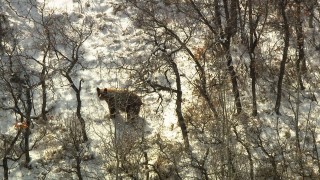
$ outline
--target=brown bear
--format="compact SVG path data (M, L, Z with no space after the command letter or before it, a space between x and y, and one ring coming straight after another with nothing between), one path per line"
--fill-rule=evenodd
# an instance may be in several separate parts
M116 113L120 113L117 111L122 111L127 113L127 121L130 121L139 116L140 108L142 104L141 98L137 95L134 93L127 90L113 89L109 89L105 88L103 89L97 88L97 93L100 100L104 100L107 102L109 109L111 118L115 118L116 114Z

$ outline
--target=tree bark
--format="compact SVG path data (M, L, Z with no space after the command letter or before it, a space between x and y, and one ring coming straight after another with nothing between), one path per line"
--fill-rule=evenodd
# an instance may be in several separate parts
M42 103L41 112L42 120L45 122L47 122L46 110L47 104L47 91L46 77L47 66L46 65L46 59L49 52L50 45L49 42L46 51L45 49L44 56L42 62L42 70L40 76L41 85L42 91Z
M306 88L304 88L302 79L301 74L301 63L304 59L305 58L304 53L304 37L302 23L303 21L301 17L301 2L300 0L296 0L297 9L295 26L297 38L297 51L298 55L296 62L297 83L298 88L297 86L296 92L297 94L295 106L296 106L295 113L295 130L296 148L297 160L300 167L300 171L303 172L304 168L303 167L302 155L300 143L300 130L299 125L300 99L300 90L304 90Z
M184 141L185 147L187 151L191 148L190 147L189 141L187 128L184 117L183 118L182 107L182 96L181 83L180 74L177 65L172 58L173 57L167 57L170 59L168 60L175 75L177 92L176 95L177 95L176 102L176 111L178 119L178 122L182 132L182 134Z
M6 155L5 155L2 161L3 163L2 167L3 165L4 174L4 180L8 180L9 178L9 170L8 166L7 159Z
M250 0L248 1L249 9L249 30L250 28L249 37L249 48L250 64L250 73L251 81L252 99L252 114L253 116L257 116L257 109L256 92L256 64L255 53L254 53L257 42L256 43L257 39L256 38L254 42L254 35L256 27L256 26L253 21L252 8L252 0Z
M282 59L280 64L280 68L278 81L277 86L277 94L275 106L275 110L276 114L280 115L280 110L282 94L282 85L285 71L285 67L287 59L288 54L289 42L290 33L289 30L289 26L286 11L285 12L286 7L285 0L280 0L279 3L279 8L283 22L284 39L284 43Z
M232 63L233 61L230 50L230 43L231 39L235 34L237 31L237 5L238 1L236 0L232 0L230 4L230 9L228 4L227 0L223 0L224 10L227 21L226 23L225 34L221 36L222 42L222 44L224 48L225 54L226 52L227 68L231 79L232 87L232 91L234 96L234 100L236 107L237 114L240 114L242 110L241 100L240 99L240 94L237 80L237 76L233 66Z
M10 144L8 148L6 148L5 152L4 152L2 161L3 163L4 176L4 180L8 180L9 178L9 172L8 161L8 157L7 157L8 155L12 150L13 149L16 142L21 134L21 129L19 129L15 137ZM4 146L6 147L6 143Z
M296 68L298 80L300 82L298 82L300 90L304 90L305 88L303 84L301 73L302 75L302 70L306 71L305 62L304 43L303 23L303 21L301 13L301 2L298 0L296 0L297 5L296 20L296 24L295 26L297 38L297 53ZM301 62L303 66L301 68Z
M29 164L31 160L30 154L29 151L30 151L29 146L29 138L31 133L30 129L31 121L32 101L31 92L31 87L27 87L26 90L27 105L26 106L26 122L27 126L24 133L24 141L25 150L24 148L25 158L26 158L25 161L26 161L25 164L27 168L29 168Z
M77 104L76 115L80 123L81 127L81 128L83 139L84 142L88 141L88 137L86 131L85 121L82 116L81 111L82 104L81 99L81 84L82 80L80 80L79 84L79 88L76 87L71 77L67 71L64 75L68 81L71 85L72 89L74 90L76 94Z
M81 158L79 154L77 154L76 157L76 173L78 177L79 180L82 180L83 179L81 171ZM80 149L81 148L76 148L77 151L76 152L78 153Z

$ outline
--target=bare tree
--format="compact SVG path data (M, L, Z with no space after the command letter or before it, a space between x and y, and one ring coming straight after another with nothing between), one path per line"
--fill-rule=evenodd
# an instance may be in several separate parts
M86 18L82 20L82 25L78 26L72 23L67 15L65 16L50 17L49 22L45 28L48 34L48 40L50 40L50 47L54 54L54 58L60 62L58 69L63 77L65 77L70 86L75 93L77 105L76 112L77 117L81 124L82 128L83 141L87 141L88 139L86 131L85 121L81 114L81 106L82 108L81 99L81 86L83 81L80 77L80 80L75 80L72 74L76 73L79 68L85 68L83 62L83 53L84 55L83 46L84 42L89 38L92 33L93 29L93 22L90 18Z
M0 140L2 147L0 152L1 154L2 160L3 172L4 178L5 180L9 179L9 171L8 160L11 160L16 161L20 158L23 153L20 152L20 153L15 149L17 149L16 144L19 139L21 134L23 130L22 128L19 128L16 135L12 138L7 136L1 135L1 142ZM19 145L18 148L20 148Z
M223 0L224 14L226 17L226 25L224 30L219 30L225 34L221 34L222 45L223 45L226 56L228 70L230 74L232 85L232 90L234 95L237 112L238 114L242 111L242 107L240 98L240 94L238 86L237 77L236 73L232 64L233 60L232 59L231 53L230 51L231 39L235 34L237 31L237 18L238 20L237 8L239 1L231 1ZM220 17L215 17L218 18L222 18L222 16L218 16ZM217 26L222 28L222 25ZM221 20L218 22L222 22Z
M150 67L159 66L155 69L164 69L165 73L172 73L175 77L174 79L176 88L173 88L170 86L171 82L167 78L169 86L161 84L157 82L152 79L148 79L147 74L149 73L153 73L151 69L150 70L143 70L138 76L154 90L157 91L162 90L172 92L176 95L176 112L178 119L179 126L180 126L186 149L189 149L189 143L186 124L182 112L182 95L180 74L179 69L179 65L177 65L176 53L184 49L191 52L184 44L187 43L187 39L184 40L176 34L175 30L171 29L162 19L158 19L156 15L159 12L153 12L152 9L156 8L157 5L155 3L145 4L145 5L139 2L130 1L130 4L137 9L142 17L145 21L141 26L146 28L150 28L150 37L154 46L153 54L151 55L149 60L153 60L153 62L149 61L148 64L155 64ZM161 62L156 66L156 61ZM161 31L157 31L158 28L162 29ZM141 21L141 19L136 19L136 21ZM169 47L172 50L168 51Z
M318 3L316 0L304 1L302 0L303 3L305 3L305 5L309 14L308 23L308 27L310 28L314 28L314 19L316 18L315 15L315 8L317 7ZM295 1L300 4L301 4L301 0L300 2Z
M86 149L86 148L82 143L83 141L82 136L82 127L81 123L77 120L77 116L73 117L72 117L68 120L66 120L66 125L67 131L62 138L61 141L65 150L65 155L71 158L76 162L71 162L71 168L65 167L60 167L61 170L66 172L69 173L75 173L77 176L79 180L83 180L83 174L81 166L82 161L83 161Z
M256 68L257 64L256 59L256 55L255 50L259 42L260 37L262 33L262 30L261 30L258 35L257 29L260 21L264 12L261 9L262 4L253 3L252 0L248 0L248 10L249 30L249 34L248 51L250 59L250 74L251 82L252 102L252 114L253 116L257 116L257 94L256 90L257 72ZM265 18L262 24L262 29L265 25L266 19L267 19L268 9L266 9L265 12ZM257 14L254 17L253 13ZM259 7L254 7L257 6Z
M287 1L285 0L280 0L278 6L279 4L279 12L280 12L283 24L283 28L280 30L282 30L284 35L284 40L283 38L284 43L282 57L281 64L280 62L279 76L277 84L277 96L275 106L275 112L278 114L280 114L280 109L282 94L282 86L283 80L285 73L285 69L286 63L288 59L288 55L289 41L290 35L289 28L289 24L286 11L287 3Z
M299 87L302 90L306 89L305 88L303 84L302 77L303 72L306 72L306 64L304 48L305 47L304 42L303 22L302 13L302 4L300 0L297 0L296 3L296 10L294 13L295 20L295 24L297 48L297 53L296 68L298 81Z

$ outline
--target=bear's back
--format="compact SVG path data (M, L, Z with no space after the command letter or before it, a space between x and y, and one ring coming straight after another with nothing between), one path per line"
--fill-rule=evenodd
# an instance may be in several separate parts
M127 91L129 90L113 89L108 89L107 93L106 94L108 100L109 98L109 101L114 101L114 103L119 104L125 105L123 104L130 105L142 105L142 102L140 97L132 92Z

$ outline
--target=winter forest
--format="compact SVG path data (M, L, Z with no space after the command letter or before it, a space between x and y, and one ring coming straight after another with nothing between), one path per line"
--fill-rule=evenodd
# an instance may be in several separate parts
M107 180L111 179L162 180L191 179L242 180L320 179L320 107L318 101L320 94L320 2L316 0L0 0L0 179L92 179ZM132 110L137 116L130 118Z

